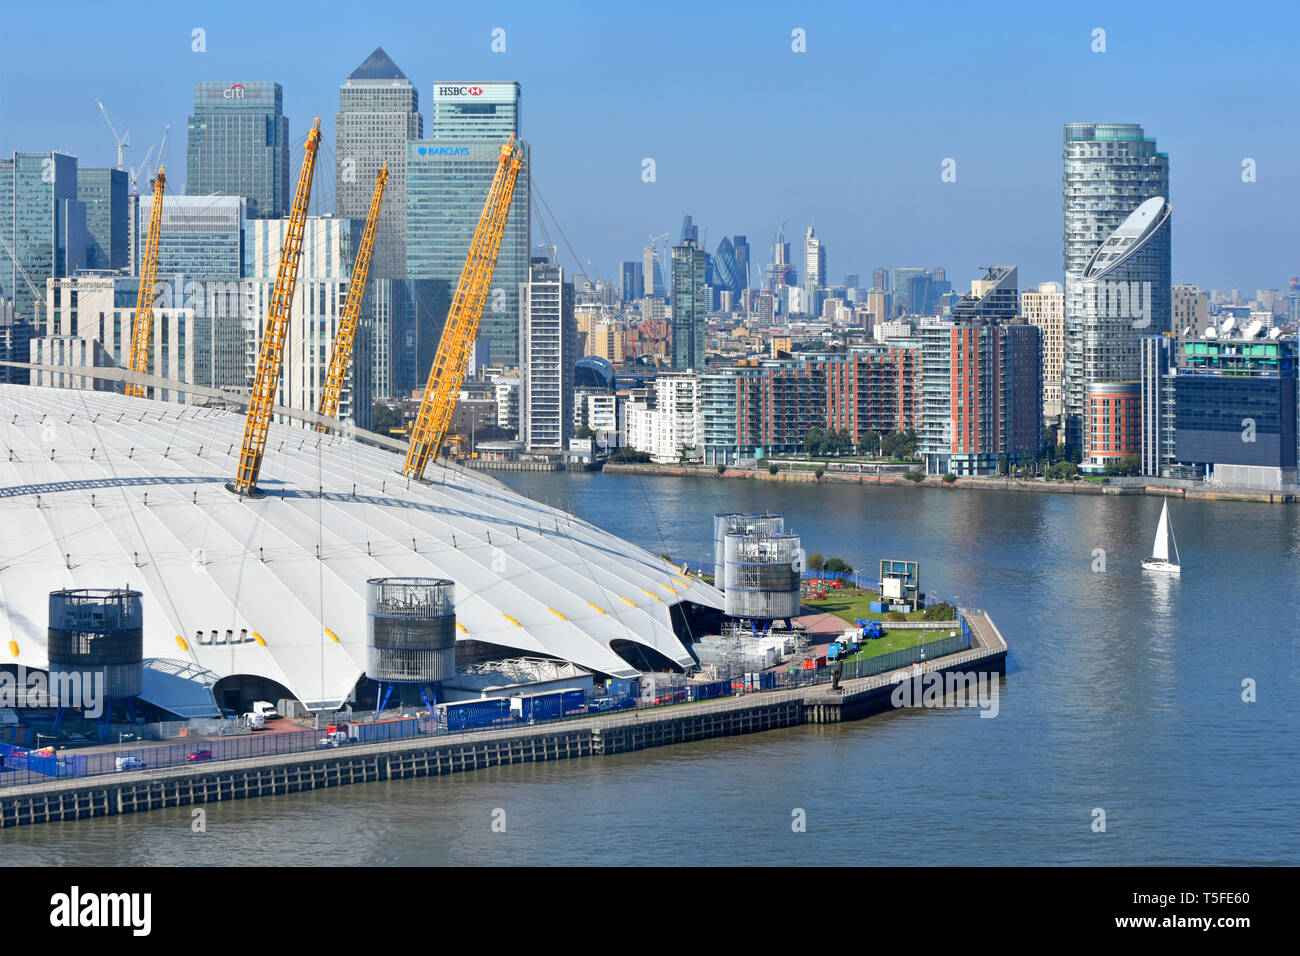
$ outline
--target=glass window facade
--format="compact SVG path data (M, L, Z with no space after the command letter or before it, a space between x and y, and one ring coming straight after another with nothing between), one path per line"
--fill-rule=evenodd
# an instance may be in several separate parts
M282 111L282 89L277 82L199 82L195 84L194 113L188 118L188 137L186 193L192 196L226 195L246 198L249 216L275 218L289 214L292 190L297 183L290 175L289 123Z

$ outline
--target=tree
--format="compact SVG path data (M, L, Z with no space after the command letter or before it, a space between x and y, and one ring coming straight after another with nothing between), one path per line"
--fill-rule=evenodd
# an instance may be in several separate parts
M955 475L951 473L945 473L942 477L942 482L948 484L955 483L957 479Z
M807 568L810 570L824 570L826 563L824 557L820 552L814 552L807 557Z
M574 438L581 440L581 439L596 438L596 433L593 429L586 425L584 425L575 430Z
M1105 468L1105 475L1110 476L1133 476L1139 474L1141 466L1140 457L1136 455L1131 455L1116 461L1108 463Z
M926 607L923 612L922 618L927 621L955 620L956 616L956 609L952 604L945 602Z
M770 474L774 475L779 472L779 467L776 463L769 464L768 470Z
M845 561L837 557L831 557L825 563L824 570L835 573L852 574L854 570L852 566Z
M625 447L620 449L610 456L610 461L617 463L647 463L651 461L651 455L646 452L633 449L629 447Z
M905 478L915 483L918 483L924 480L924 475L920 472L914 471L905 472Z
M372 430L377 433L387 435L393 429L402 427L402 415L398 409L383 403L375 403L372 410Z
M726 470L726 465L719 463L716 468L718 474L721 475L725 474Z
M818 467L815 472L815 477L819 479L824 476L825 472L825 467Z

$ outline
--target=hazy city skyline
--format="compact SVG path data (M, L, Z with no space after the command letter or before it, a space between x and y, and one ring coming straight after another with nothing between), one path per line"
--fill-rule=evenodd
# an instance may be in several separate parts
M82 29L55 42L31 7L12 10L0 48L0 152L57 149L76 154L82 167L114 166L116 146L94 100L102 99L119 131L131 130L126 165L137 165L171 122L164 160L177 190L183 187L186 129L195 81L266 80L282 84L295 166L312 117L323 117L326 162L332 165L339 84L379 44L417 86L428 123L435 80L518 80L522 86L521 130L534 149L533 179L588 272L617 283L620 261L637 259L649 233L675 232L683 214L692 214L711 252L724 235L748 235L756 284L782 221L789 239L811 224L826 245L829 282L907 264L943 265L958 291L992 262L1016 262L1025 285L1062 278L1062 135L1065 122L1139 122L1170 157L1170 180L1179 214L1172 279L1212 288L1282 288L1299 267L1293 214L1300 134L1284 120L1289 31L1267 29L1268 12L1247 18L1188 4L1175 19L1162 11L1096 5L1084 14L1024 7L1021 19L941 7L939 14L901 9L885 24L859 11L808 11L757 3L751 16L671 3L646 11L538 11L519 5L494 9L491 19L456 9L415 8L383 26L369 9L323 11L333 29L300 34L300 13L233 2L219 16L146 3L126 19L101 6L73 5ZM312 211L333 210L333 182L320 178ZM115 44L130 54L105 71L105 52ZM955 160L956 181L940 179L946 159ZM1245 159L1255 160L1255 182L1242 181ZM641 178L646 158L655 160L655 182ZM555 234L562 264L573 268L566 246ZM1230 68L1249 49L1248 69Z

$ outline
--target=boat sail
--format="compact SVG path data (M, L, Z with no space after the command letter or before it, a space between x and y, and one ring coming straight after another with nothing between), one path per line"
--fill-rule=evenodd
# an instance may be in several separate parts
M1169 559L1169 543L1172 536L1172 528L1168 513L1167 498L1163 506L1153 545L1152 557L1141 560L1141 564L1144 570L1179 575L1181 570L1176 540L1174 538L1174 551L1176 560L1172 563Z

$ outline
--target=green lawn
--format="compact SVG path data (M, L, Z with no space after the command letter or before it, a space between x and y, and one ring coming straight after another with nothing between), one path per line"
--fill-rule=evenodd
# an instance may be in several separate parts
M803 606L822 612L834 614L853 624L859 619L884 621L884 614L870 611L870 602L880 600L876 592L846 588L827 590L827 599L820 601L807 600L802 602ZM922 610L907 614L907 620L924 620Z
M952 627L947 627L940 630L886 630L882 638L866 641L858 652L845 659L847 661L872 658L896 651L915 647L920 644L949 638L951 631L960 631L954 622Z

